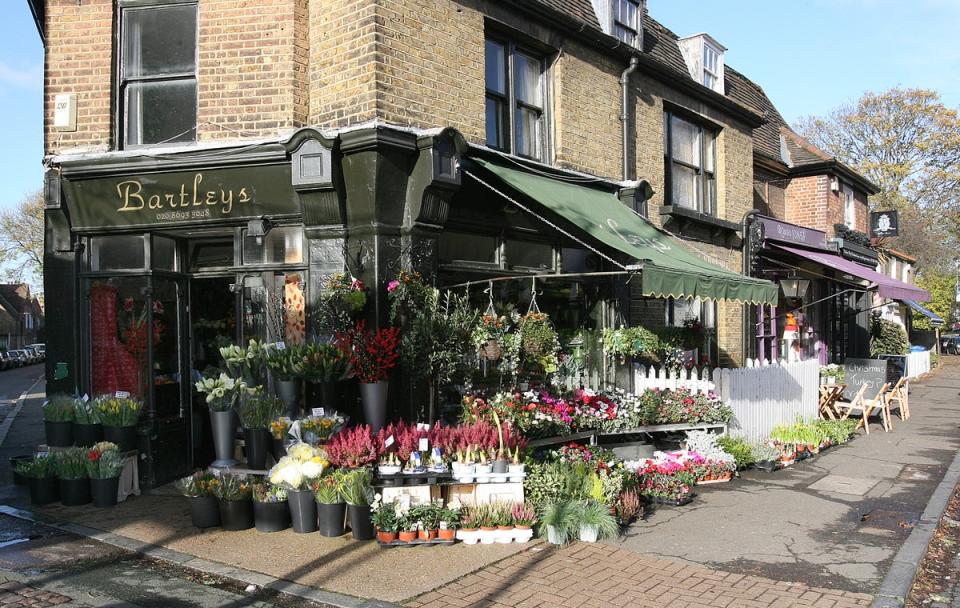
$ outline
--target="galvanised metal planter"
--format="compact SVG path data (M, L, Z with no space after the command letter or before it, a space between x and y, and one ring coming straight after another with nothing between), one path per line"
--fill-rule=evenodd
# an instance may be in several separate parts
M231 409L226 411L210 411L210 418L216 458L210 467L219 468L235 466L239 462L233 458L234 444L238 420L235 410Z
M366 423L370 425L375 434L382 429L386 421L386 412L389 382L388 380L375 383L360 383L360 390L361 394L364 418Z

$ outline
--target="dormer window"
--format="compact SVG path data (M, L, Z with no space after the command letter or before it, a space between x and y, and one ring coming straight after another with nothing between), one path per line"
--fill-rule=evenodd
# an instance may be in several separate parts
M613 35L623 42L632 46L637 46L640 29L640 16L642 12L639 0L612 0L612 31Z
M703 85L713 90L717 90L717 84L720 78L719 65L720 67L720 55L718 51L710 45L705 43L704 46L703 81Z
M692 78L706 87L720 94L724 94L724 53L727 49L707 34L702 33L692 36L683 38L678 41L680 49Z

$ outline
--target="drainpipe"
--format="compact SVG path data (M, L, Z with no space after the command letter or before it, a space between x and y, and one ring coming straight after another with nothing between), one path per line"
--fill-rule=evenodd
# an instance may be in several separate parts
M750 276L751 265L750 252L752 248L750 233L750 227L755 220L755 216L759 214L758 210L752 209L744 214L741 225L742 261L742 274L745 276ZM754 338L754 332L751 323L750 305L744 305L742 313L742 346L744 362L748 357L751 342ZM763 358L764 354L758 352L758 359Z
M622 73L619 82L621 87L622 97L622 110L620 118L622 122L623 158L623 181L629 181L631 174L629 163L629 151L630 135L628 119L629 115L628 107L629 101L629 80L631 73L635 71L638 65L638 58L632 55L628 66Z

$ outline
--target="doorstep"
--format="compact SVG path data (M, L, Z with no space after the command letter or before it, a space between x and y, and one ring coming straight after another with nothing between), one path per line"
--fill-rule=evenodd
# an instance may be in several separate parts
M201 530L191 527L188 504L182 497L159 494L134 496L112 508L47 506L28 511L0 505L0 513L33 520L182 566L335 606L350 608L388 606L390 602L403 602L527 549L539 543L481 545L427 546L411 548L381 548L375 541L353 541L350 537L326 538L317 533L297 534L291 530L275 533L259 533L254 529L236 532L224 531L218 528Z

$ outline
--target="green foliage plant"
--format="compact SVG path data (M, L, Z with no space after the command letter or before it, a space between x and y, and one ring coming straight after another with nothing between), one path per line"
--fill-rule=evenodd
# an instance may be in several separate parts
M284 403L275 396L259 393L243 397L240 401L238 412L242 426L247 429L269 429L272 421L280 417L285 408Z

